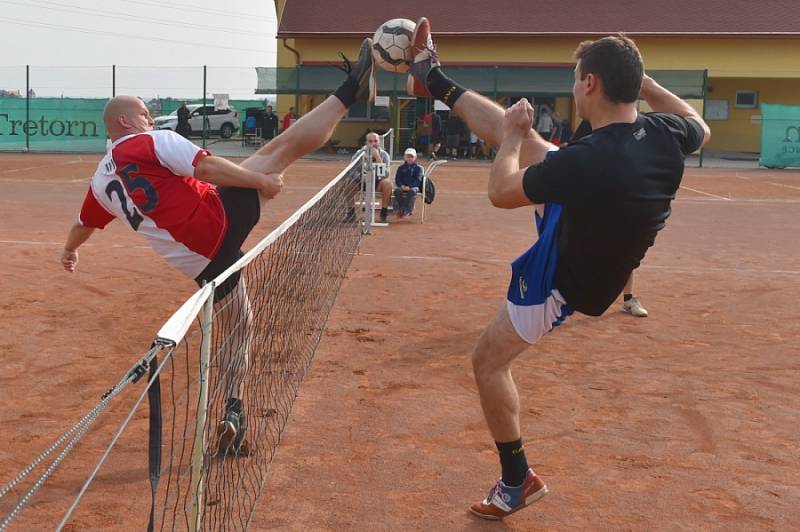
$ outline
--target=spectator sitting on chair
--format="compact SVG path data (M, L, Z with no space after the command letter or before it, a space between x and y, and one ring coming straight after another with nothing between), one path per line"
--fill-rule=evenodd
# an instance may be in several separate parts
M391 202L392 188L390 179L386 178L376 178L376 190L382 193L380 215L379 222L386 223L388 219L388 208ZM380 139L378 134L374 132L369 132L366 136L366 144L371 148L373 162L386 164L388 174L390 163L390 154L380 147ZM354 159L363 153L364 148L360 148L353 156Z
M278 117L273 111L273 107L269 104L266 108L266 112L263 117L262 135L262 139L264 143L268 142L274 138L278 125Z
M404 153L404 164L398 167L395 177L394 206L396 215L399 219L412 214L416 196L422 189L423 183L423 169L417 162L417 151L413 148L407 148Z

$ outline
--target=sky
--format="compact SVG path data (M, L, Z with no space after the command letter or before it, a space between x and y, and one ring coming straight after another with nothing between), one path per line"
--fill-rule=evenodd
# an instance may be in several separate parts
M177 0L0 0L0 89L25 91L25 64L31 65L31 86L38 96L107 97L111 95L112 65L116 65L116 93L149 97L203 98L203 65L208 65L207 96L217 93L228 93L232 99L255 99L264 97L253 95L257 82L255 71L256 66L276 66L277 22L273 0Z

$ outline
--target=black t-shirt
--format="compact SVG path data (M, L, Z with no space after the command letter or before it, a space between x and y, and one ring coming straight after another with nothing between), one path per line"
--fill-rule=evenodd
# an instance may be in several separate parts
M273 113L265 113L264 115L263 128L267 131L273 133L277 129L278 125L278 116Z
M563 205L558 230L558 259L554 284L573 308L588 315L599 316L612 304L623 288L631 272L638 266L671 212L670 206L683 176L685 155L697 150L702 144L703 130L696 121L665 113L639 114L634 124L616 123L603 127L557 151L540 164L528 168L522 181L525 194L535 203L555 203Z

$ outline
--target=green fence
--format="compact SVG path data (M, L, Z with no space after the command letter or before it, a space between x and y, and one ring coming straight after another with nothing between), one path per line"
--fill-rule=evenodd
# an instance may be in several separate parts
M239 132L243 131L247 107L263 108L266 102L264 95L324 95L332 93L344 79L343 71L333 66L300 66L291 68L248 68L191 66L170 68L110 66L104 67L0 67L0 151L103 152L106 148L106 133L102 120L103 107L109 98L118 93L139 96L149 107L153 116L166 115L178 108L183 100L196 104L213 105L213 94L229 94L229 104L239 112ZM570 95L573 82L572 67L448 67L448 73L463 84L491 98L514 97L554 97ZM705 84L704 71L656 71L651 73L658 81L683 98L703 98ZM396 98L405 96L406 76L378 71L379 94ZM233 144L212 140L217 150L233 148ZM206 144L206 135L197 130L197 142Z
M761 104L761 144L759 165L772 168L800 167L800 106L795 106L772 104Z
M184 100L191 104L214 105L214 94L229 94L228 102L238 113L239 133L243 130L248 107L264 108L268 98L256 95L257 75L253 67L132 67L111 65L104 67L48 67L24 66L0 67L0 151L73 152L104 152L108 143L103 121L103 108L111 96L123 94L138 96L146 103L153 117L169 114L180 106ZM216 151L234 149L238 138L226 143L221 141L216 131L207 136L199 129L193 139L199 144L214 143Z
M35 98L0 98L0 150L61 151L86 152L104 151L106 147L106 132L103 122L103 109L107 99Z

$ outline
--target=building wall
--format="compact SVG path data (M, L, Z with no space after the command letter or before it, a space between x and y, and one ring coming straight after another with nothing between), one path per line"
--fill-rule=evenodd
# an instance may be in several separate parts
M728 104L729 116L727 120L709 120L708 123L712 131L712 138L706 148L717 150L743 152L760 152L760 111L758 107L754 109L737 109L735 105L736 91L753 90L758 91L758 103L764 103L800 105L800 79L780 79L770 78L764 79L742 78L710 78L709 83L710 90L708 100L726 100Z
M682 69L699 70L708 69L711 77L755 77L800 78L800 41L795 39L681 38L664 38L642 37L636 39L648 69ZM574 63L573 53L582 38L538 38L534 37L482 38L454 37L445 36L435 40L444 63L478 62L492 64L515 62L568 64ZM356 55L361 39L323 38L294 39L297 49L302 51L302 61L336 61L339 49L352 58Z
M757 119L758 109L746 110L734 109L735 90L759 90L759 102L792 104L800 103L800 41L796 39L746 38L667 38L642 37L636 39L648 69L674 69L709 70L711 92L709 99L729 99L730 118L726 121L711 121L712 139L708 148L725 151L759 151L760 126ZM487 64L521 63L566 65L574 62L573 53L581 38L498 37L492 38L445 37L435 39L444 64L482 63ZM287 44L300 52L302 62L321 62L338 61L337 51L341 51L353 60L357 55L360 38L301 38L287 40ZM355 145L356 138L368 127L383 129L389 124L364 121L343 123L334 135L344 146ZM574 127L578 121L570 98L557 98L556 108L563 118L570 117ZM295 56L278 41L278 65L285 67L296 66ZM281 115L295 104L295 96L283 95L278 97L277 110ZM276 5L286 1L276 0ZM701 102L691 102L698 107Z

